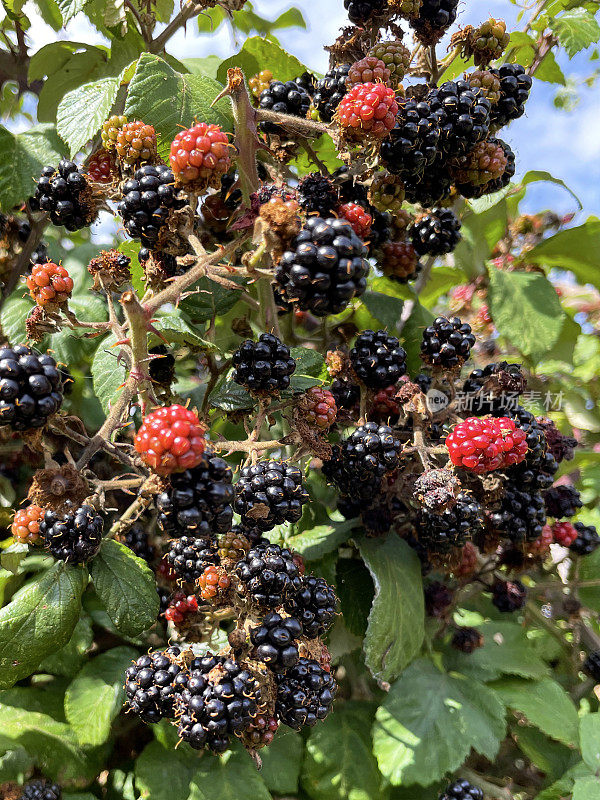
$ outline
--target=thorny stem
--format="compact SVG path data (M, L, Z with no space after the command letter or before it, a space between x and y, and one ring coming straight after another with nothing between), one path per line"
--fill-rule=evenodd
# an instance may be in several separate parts
M431 69L431 84L435 86L438 82L439 78L439 74L435 43L429 46L429 57Z
M128 325L132 361L129 375L137 380L137 392L140 400L142 416L145 416L148 407L155 399L148 370L148 365L150 360L148 350L148 318L147 313L141 305L137 296L134 291L126 291L121 295L120 300Z
M162 52L169 39L176 33L179 28L184 27L189 20L201 13L204 9L210 7L208 2L189 2L183 6L179 12L160 34L149 45L149 52L156 54Z

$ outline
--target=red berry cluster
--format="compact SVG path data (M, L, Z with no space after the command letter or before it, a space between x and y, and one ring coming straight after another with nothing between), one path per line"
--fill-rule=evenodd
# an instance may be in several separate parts
M30 504L27 508L21 509L16 512L12 523L11 530L12 535L16 541L28 544L35 544L39 538L39 524L44 515L44 509L34 504Z
M33 266L31 274L26 278L26 283L32 298L40 307L59 307L64 305L70 297L73 287L73 281L64 267L49 261L44 264L37 264Z
M471 417L458 424L446 439L446 443L451 461L455 466L459 466L476 473L482 473L514 465L523 461L528 449L525 432L516 426L512 419L506 417L492 418L479 418Z
M220 186L220 176L227 172L231 164L229 140L226 133L222 131L220 125L198 122L193 127L178 133L171 144L170 155L170 164L177 183L185 184L199 182L206 186L211 185Z
M205 447L204 429L194 412L180 405L173 405L168 407L163 407L147 415L136 435L134 442L135 448L146 465L159 475L163 476L193 468L201 462Z
M360 205L351 201L342 205L338 209L338 213L340 217L348 221L359 238L366 239L370 233L373 220L372 216Z
M312 387L307 391L302 404L302 410L309 425L324 430L328 430L335 421L337 414L337 406L333 394L329 391L321 387Z
M377 138L384 138L395 125L398 108L394 91L382 83L365 83L353 86L340 102L337 113L340 125L345 131L347 137L351 139L361 139L367 134Z
M176 625L181 624L188 615L197 611L198 607L197 598L193 595L186 596L184 592L177 592L174 596L169 606L164 613L165 619L172 622Z
M395 398L398 391L398 386L392 385L378 391L373 398L371 409L371 418L384 424L391 420L397 420L400 413L400 408Z
M569 522L555 522L551 529L554 541L565 547L569 547L574 542L578 535L578 533L574 526Z
M157 144L156 132L153 126L144 123L140 121L132 121L124 124L118 131L116 139L116 149L119 159L128 165L132 165L136 163L153 159L156 154Z
M546 525L542 528L542 532L539 538L530 544L529 551L532 555L544 555L549 549L554 540L553 532L551 526Z
M208 601L216 597L219 592L224 592L230 587L231 581L224 569L213 565L208 565L198 580L198 588L202 599Z
M101 183L110 183L112 180L112 162L110 154L104 149L100 149L95 154L91 156L87 166L87 174L92 180Z

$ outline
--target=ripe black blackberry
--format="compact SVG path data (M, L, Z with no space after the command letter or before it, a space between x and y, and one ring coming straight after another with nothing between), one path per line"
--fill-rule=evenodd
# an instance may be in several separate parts
M532 85L532 79L521 65L508 63L501 65L499 69L492 69L489 71L500 80L500 100L492 107L491 122L495 130L503 127L523 115Z
M520 364L502 361L489 363L484 367L473 370L463 384L462 391L469 394L478 394L484 390L485 398L475 398L473 413L493 413L500 416L511 415L511 408L514 404L514 398L522 393L528 384Z
M47 509L40 523L39 532L50 552L55 558L73 563L85 563L96 555L101 546L103 527L103 519L92 506L85 504L79 507L68 501L65 505L65 511L59 515L55 510Z
M454 648L466 654L471 654L483 645L484 641L482 634L475 627L458 627L452 637L451 644Z
M501 146L507 159L507 164L501 177L491 180L484 184L479 186L468 184L456 184L456 189L463 197L471 199L494 193L507 187L514 176L516 171L516 158L514 153L508 144L502 140L490 137L489 141L497 141Z
M396 468L399 462L401 445L399 440L395 437L390 427L385 425L380 426L374 422L368 422L356 428L342 443L341 450L341 458L344 469L350 480L357 478L382 477ZM350 485L348 495L354 491Z
M481 90L474 88L465 80L444 82L441 86L431 90L427 98L433 112L438 115L440 130L439 148L446 156L456 156L471 150L475 144L484 139L489 134L491 105Z
M351 64L342 64L336 66L328 71L323 78L317 82L316 89L313 99L313 103L319 113L321 120L327 123L332 122L336 109L347 91L346 85Z
M305 90L310 97L313 96L316 89L317 83L317 79L311 72L305 71L299 76L293 79L296 84Z
M156 497L159 527L169 537L191 536L207 539L219 533L227 533L231 528L233 513L232 504L235 493L232 483L232 471L227 462L210 451L205 451L202 462L195 468L171 475L168 488Z
M426 44L431 44L439 41L445 31L455 22L457 14L458 0L422 0L418 15L410 18L410 23L418 38Z
M353 298L361 296L366 288L366 277L369 271L369 264L366 260L367 248L354 232L350 224L343 219L315 217L309 218L294 242L293 249L284 252L276 272L276 280L285 299L296 304L302 310L307 310L319 317L339 313L344 310Z
M432 255L436 256L452 252L462 238L460 233L461 223L451 209L435 209L416 220L410 230L411 239L413 246L419 255Z
M422 174L405 175L403 178L404 182L406 199L412 203L418 203L425 208L430 208L446 201L451 195L453 182L446 159L439 153L433 162L425 168Z
M264 110L306 118L311 102L309 94L302 86L290 80L284 83L280 81L272 81L267 89L262 90L259 100L259 107ZM277 134L283 130L278 124L270 122L262 122L262 128L265 132Z
M387 6L387 0L344 0L344 8L347 9L349 21L357 25L363 25L375 16L384 14Z
M27 346L0 347L0 425L8 425L13 431L21 431L43 427L48 419L59 410L63 400L64 389L60 372L51 356L45 354L39 355Z
M322 578L310 575L302 577L300 588L290 596L284 604L285 609L294 617L300 621L304 635L308 638L313 638L323 636L331 626L335 618L337 603L337 599L333 588Z
M181 655L180 647L173 646L164 650L142 655L125 672L125 688L127 706L146 723L157 723L163 718L171 719L175 716L174 699L186 684L187 673L177 661Z
M122 542L137 556L143 559L148 563L152 563L156 557L156 549L151 542L147 531L142 523L138 521L132 525L126 533L122 537Z
M57 226L63 226L69 231L76 231L89 225L94 215L91 202L91 193L87 182L84 176L78 169L76 163L62 159L57 167L47 166L43 168L34 196L29 200L29 205L32 210L40 210L49 213L52 223Z
M140 239L144 247L151 248L156 244L160 231L168 216L171 209L181 208L185 202L174 186L174 175L169 167L162 165L145 165L135 171L134 177L124 182L122 186L122 199L117 206L117 211L123 219L126 232L134 239Z
M257 341L249 340L244 341L234 353L232 359L232 363L235 369L232 375L232 380L254 392L259 393L274 394L289 388L290 382L290 377L296 369L296 361L291 357L290 350L278 337L271 333L262 333Z
M163 386L168 387L173 382L175 375L175 358L165 345L158 345L148 350L150 356L159 356L152 359L149 363L148 370L151 380Z
M268 460L242 469L239 480L235 486L236 494L233 510L241 516L242 524L267 531L284 522L298 522L302 515L302 505L310 499L302 483L302 473L298 468L279 460Z
M424 589L424 597L425 611L426 615L432 617L440 619L446 615L452 604L454 595L452 590L445 584L436 580L426 585Z
M433 381L432 377L430 375L423 373L418 373L412 381L420 387L421 391L425 394L429 391L432 385Z
M42 241L38 245L31 255L30 260L31 264L42 264L46 263L49 259L48 252L48 247L47 243Z
M527 590L519 580L509 581L497 580L492 587L492 603L500 612L507 613L511 613L522 608L525 604L527 599Z
M448 508L439 514L432 513L422 510L419 514L417 526L417 534L419 541L429 553L441 554L448 553L451 549L460 547L480 531L483 523L482 509L478 502L465 492L460 492L456 498L456 503L452 508Z
M363 204L366 210L372 217L372 222L367 244L369 256L375 256L377 252L385 243L389 242L392 234L392 220L391 215L387 212L381 212L375 208L367 204Z
M440 796L439 800L484 800L484 795L481 788L470 783L463 779L455 782L448 786Z
M194 584L209 565L217 565L219 561L217 550L211 539L188 536L182 536L181 538L172 540L165 557L166 562L176 573L179 579L187 583Z
M34 780L27 783L23 788L18 800L61 800L62 796L62 790L59 784L50 782L45 780Z
M358 475L351 471L343 457L340 446L334 445L332 451L332 457L323 463L322 472L326 479L336 485L342 495L338 503L338 510L348 519L358 516L365 507L365 503L371 504L374 498L381 492L381 476L370 472L362 472Z
M435 319L433 323L424 330L421 346L421 358L426 363L448 369L461 366L468 357L472 348L476 341L469 324L463 322L457 317L448 318L440 316Z
M561 519L574 516L583 504L581 500L580 494L571 484L565 484L551 487L544 492L544 498L547 515L557 519Z
M586 673L597 682L600 682L600 650L596 650L588 654L583 665L583 671Z
M253 525L241 524L236 524L231 527L231 532L242 535L249 541L251 545L255 545L259 543L266 543L269 541L263 538L263 531L259 528Z
M241 582L243 591L258 605L265 608L275 608L281 605L296 592L301 588L302 583L298 568L289 549L267 542L258 544L251 548L245 557L240 560L236 566L235 571Z
M409 97L398 100L399 110L397 116L397 123L381 146L380 154L382 162L389 171L404 178L420 176L428 165L433 164L437 151L441 133L438 113L433 108L427 97L421 99Z
M494 530L515 543L534 541L539 538L546 521L545 503L541 494L536 488L528 489L519 481L514 482L510 480L505 484L505 491L500 503L500 507L489 515L490 522Z
M252 673L236 662L223 656L208 655L201 658L196 658L192 661L186 685L176 700L177 728L180 738L187 742L195 749L208 748L217 753L223 753L229 746L231 736L238 737L248 729L256 715L260 704L260 687Z
M307 214L315 214L324 218L330 218L340 203L338 190L333 182L328 178L318 173L310 173L301 179L298 186L297 195L297 199L300 205Z
M355 373L365 386L372 389L376 389L394 385L406 372L406 352L400 345L397 337L389 335L385 330L376 331L366 330L356 338L355 344L350 353L350 360Z
M296 665L299 659L299 651L295 641L302 635L303 631L301 623L293 617L283 617L278 613L270 612L263 619L260 625L250 630L250 638L252 643L256 648L256 660L263 661L273 672L283 672Z
M337 689L336 683L332 675L321 667L316 661L306 658L300 658L299 663L277 679L278 684L277 688L276 711L283 723L294 730L300 730L303 726L313 727L317 721L325 719L331 710Z
M334 397L337 407L351 410L360 401L360 389L358 385L349 381L339 378L335 378L330 386L330 390Z
M568 548L576 554L582 556L588 555L595 551L600 544L600 538L595 527L591 525L587 526L581 522L575 522L574 526L578 534L576 538Z

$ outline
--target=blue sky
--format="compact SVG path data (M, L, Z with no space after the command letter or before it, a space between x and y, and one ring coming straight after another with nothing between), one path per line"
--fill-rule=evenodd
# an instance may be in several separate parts
M503 131L502 135L512 146L517 156L518 175L529 169L544 170L565 181L581 199L584 207L581 218L591 214L600 215L600 86L581 89L581 102L573 113L557 110L553 105L555 86L535 80L526 115ZM272 18L293 5L301 9L308 23L307 31L297 28L278 31L280 43L309 67L323 72L327 68L328 56L322 47L335 39L341 26L348 23L342 0L253 0L256 13ZM168 50L179 58L213 55L229 56L233 49L231 34L225 26L213 35L199 36L195 23L189 23L186 31L180 31L171 41ZM474 4L461 3L459 24L476 23L490 16L501 17L513 24L518 10L509 0L478 0ZM530 186L527 202L530 211L551 207L561 212L575 211L574 201L560 188L545 184ZM98 36L80 13L58 37L89 43L98 42ZM565 75L581 79L587 76L599 62L590 63L583 54L570 60L563 54L559 61ZM58 35L38 19L32 25L31 38L36 49L49 41L55 41Z

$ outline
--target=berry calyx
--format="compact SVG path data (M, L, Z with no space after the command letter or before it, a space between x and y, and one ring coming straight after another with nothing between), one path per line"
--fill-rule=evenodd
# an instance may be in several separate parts
M158 409L146 416L134 439L134 446L146 465L159 475L167 475L196 467L202 460L206 444L204 436L205 430L192 410L178 404Z
M457 425L446 439L446 443L451 463L478 474L507 467L524 461L527 451L526 433L516 426L514 420L506 417L498 417L479 418L471 417Z
M27 507L16 511L11 527L11 533L15 541L27 544L37 544L40 539L40 523L44 514L44 509L37 505L32 504Z
M190 128L177 134L171 145L169 161L176 181L180 184L197 184L203 188L210 186L219 188L221 176L228 171L231 165L230 146L227 134L223 131L219 125L200 122Z
M395 125L398 108L394 90L381 83L364 83L353 86L342 99L337 110L337 117L345 136L351 140L359 140L369 136L377 138L384 138Z
M47 263L34 265L30 274L26 280L27 287L33 300L40 306L49 311L55 311L65 306L71 295L73 287L73 281L65 267L49 261Z

